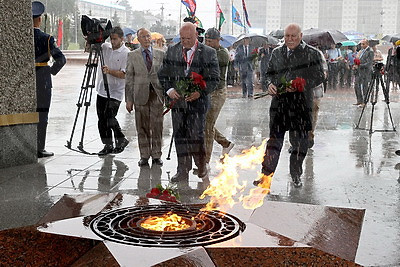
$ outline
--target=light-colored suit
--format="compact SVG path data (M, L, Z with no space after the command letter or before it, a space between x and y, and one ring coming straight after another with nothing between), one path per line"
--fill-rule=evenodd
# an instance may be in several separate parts
M126 102L133 103L135 111L135 119L138 136L139 147L141 158L147 159L151 156L154 160L161 157L162 136L163 122L163 106L164 98L163 89L160 84L157 73L162 63L164 55L163 51L152 48L152 68L148 71L142 52L142 47L128 53L126 73L126 81L125 96Z

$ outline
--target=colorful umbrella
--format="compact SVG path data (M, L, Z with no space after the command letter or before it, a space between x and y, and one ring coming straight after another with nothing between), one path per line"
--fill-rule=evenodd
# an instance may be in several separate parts
M152 32L151 35L151 39L154 40L152 41L157 40L165 37L161 34L157 32ZM139 42L136 36L132 43L135 44L139 44Z
M357 42L349 40L347 41L343 41L341 42L342 46L357 46Z

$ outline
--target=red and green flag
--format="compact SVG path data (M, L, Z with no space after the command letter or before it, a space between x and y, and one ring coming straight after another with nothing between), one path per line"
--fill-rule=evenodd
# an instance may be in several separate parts
M196 7L196 1L194 0L181 0L181 3L185 5L188 11L190 17L194 16L195 15Z
M224 15L222 11L218 2L217 0L216 2L216 10L217 18L219 18L218 29L220 32L221 30L222 24L224 23L225 19Z

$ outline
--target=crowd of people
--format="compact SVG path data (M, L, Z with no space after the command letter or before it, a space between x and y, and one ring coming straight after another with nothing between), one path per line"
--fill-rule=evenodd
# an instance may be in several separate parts
M270 131L262 167L265 177L273 175L277 166L283 144L285 133L289 131L290 151L290 173L295 187L301 187L302 164L308 150L314 143L314 132L321 98L326 90L333 90L342 86L354 87L358 106L365 106L367 91L375 66L380 66L379 71L383 71L383 56L375 46L370 47L368 40L361 40L358 52L355 46L342 50L335 44L325 50L302 41L302 31L299 25L293 23L286 26L282 43L274 46L266 43L261 47L254 47L248 37L236 48L228 50L220 45L221 35L217 29L211 28L205 31L189 21L185 21L180 29L180 42L166 46L164 37L153 43L150 31L143 27L136 32L139 45L132 45L132 35L124 36L122 29L116 25L110 32L110 41L101 44L104 63L99 70L97 84L97 100L98 130L104 147L97 155L121 153L129 143L116 118L121 102L125 101L127 113L134 111L140 156L139 167L149 165L150 158L153 165L162 166L162 136L164 115L171 110L173 136L178 164L176 174L171 178L172 182L187 181L194 161L198 177L208 181L214 139L222 148L222 159L235 146L214 126L226 99L228 86L240 80L243 98L253 99L254 95L254 79L261 84L262 91L272 97L269 113ZM60 50L53 45L54 39L39 30L40 16L44 11L44 5L36 0L31 6L34 16L38 109L40 116L38 131L38 157L52 156L52 153L44 150L47 117L51 93L51 83L42 79L58 72L66 62ZM389 52L385 68L392 81L398 82L399 72L399 43L395 43ZM50 55L57 61L51 68L46 65ZM264 178L253 182L258 186L263 186ZM204 38L198 37L201 32L205 32Z

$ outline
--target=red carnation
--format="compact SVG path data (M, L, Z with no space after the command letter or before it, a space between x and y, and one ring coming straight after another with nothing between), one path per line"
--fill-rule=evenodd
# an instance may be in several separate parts
M201 89L205 89L206 87L206 83L203 78L203 76L195 72L191 72L191 79L193 79L193 84L198 85Z
M305 85L306 83L305 79L301 78L302 77L298 77L292 81L292 88L298 89L296 90L299 92L303 92L304 90Z
M151 190L151 194L158 195L161 193L159 189L157 188L152 188Z
M354 64L356 65L360 65L361 63L360 59L356 58L354 60Z

